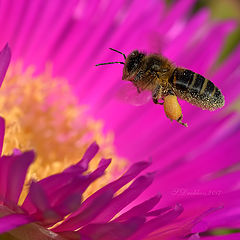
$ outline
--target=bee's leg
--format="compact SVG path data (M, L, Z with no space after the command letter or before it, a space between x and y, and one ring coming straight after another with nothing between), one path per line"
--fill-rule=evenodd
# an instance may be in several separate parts
M185 123L182 122L183 116L182 114L181 116L177 121L177 122L186 127L188 127L188 125L189 124Z
M137 91L140 95L141 91L140 88L135 84L137 83L134 83L134 85L137 89Z
M152 99L155 104L158 104L162 105L165 103L163 102L158 102L159 97L161 96L162 90L160 85L157 85L157 86L154 90L152 94Z

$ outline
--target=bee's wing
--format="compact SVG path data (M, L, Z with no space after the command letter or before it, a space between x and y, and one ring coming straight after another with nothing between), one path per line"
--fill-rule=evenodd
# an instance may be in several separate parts
M118 90L117 93L117 98L125 102L136 106L140 106L145 104L149 102L152 98L152 95L150 91L142 91L139 93L136 87L132 83L128 82L125 82L120 85Z

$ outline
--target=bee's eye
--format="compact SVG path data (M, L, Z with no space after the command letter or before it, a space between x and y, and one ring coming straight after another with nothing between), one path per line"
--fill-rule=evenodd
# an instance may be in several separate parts
M127 68L128 72L130 73L135 71L141 64L142 59L144 56L144 54L142 54L136 51L134 51L130 56L128 61Z
M135 59L129 59L129 61L127 65L127 68L128 72L131 72L135 70L138 66L137 61L136 63Z

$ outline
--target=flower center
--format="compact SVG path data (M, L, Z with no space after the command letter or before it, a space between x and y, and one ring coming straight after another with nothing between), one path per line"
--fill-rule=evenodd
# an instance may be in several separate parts
M68 84L64 79L52 78L50 69L46 69L45 72L39 75L34 75L34 67L29 67L23 71L20 62L9 67L7 75L0 91L0 114L5 118L6 124L5 136L3 150L3 154L8 155L16 148L23 151L33 149L35 150L37 156L35 162L31 165L26 179L27 183L33 178L38 180L62 171L67 167L79 161L90 144L95 140L100 146L100 150L96 156L91 162L89 171L94 170L102 157L111 158L114 160L103 177L91 185L86 194L87 196L98 189L111 179L112 175L116 173L121 172L126 165L126 161L116 155L113 143L113 133L103 134L103 123L88 116L86 112L88 106L79 105Z

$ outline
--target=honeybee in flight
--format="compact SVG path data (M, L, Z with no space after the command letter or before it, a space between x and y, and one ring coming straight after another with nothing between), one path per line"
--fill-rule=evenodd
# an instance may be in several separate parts
M121 52L111 48L109 49L123 55L125 62L111 62L98 64L95 66L119 63L124 65L122 79L132 82L136 87L138 92L146 90L151 91L152 95L152 99L154 103L164 105L164 109L166 116L172 120L175 120L186 127L188 125L182 122L183 117L181 108L178 102L177 97L186 101L203 109L212 111L223 107L225 103L224 97L221 92L212 82L201 75L184 68L177 67L166 58L159 54L150 54L148 55L137 50L130 53L127 57ZM159 102L160 100L164 102Z

